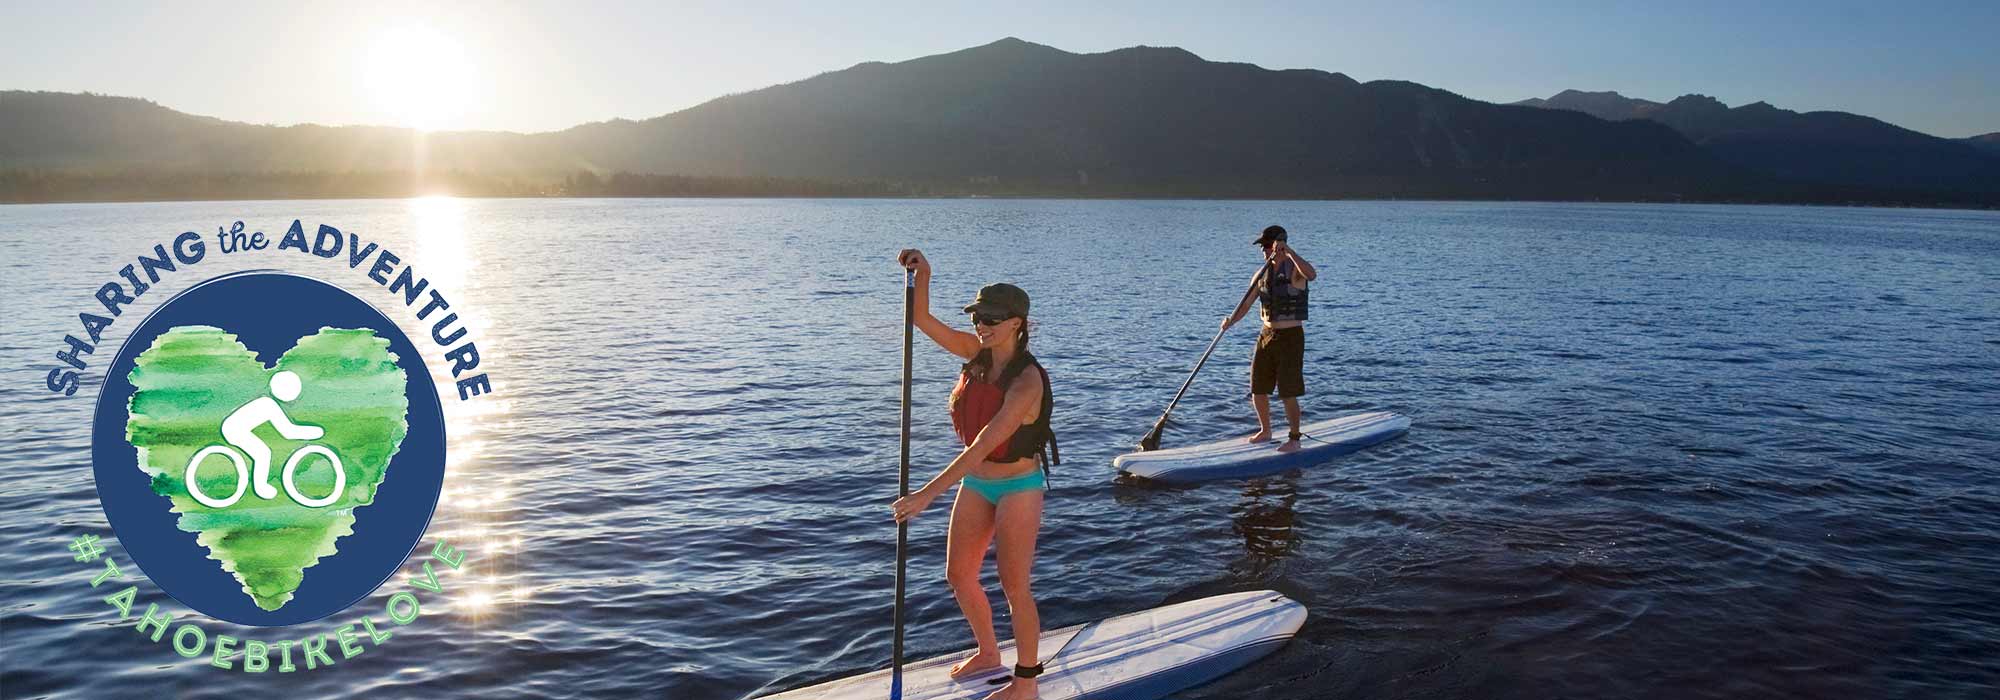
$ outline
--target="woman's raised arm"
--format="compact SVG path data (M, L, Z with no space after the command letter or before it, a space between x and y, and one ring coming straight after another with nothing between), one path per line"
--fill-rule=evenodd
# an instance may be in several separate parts
M930 263L918 249L904 249L899 255L899 263L907 269L915 270L915 287L913 317L915 325L939 346L949 352L964 359L970 359L977 354L980 348L978 337L972 333L952 328L930 313L928 300L931 271Z

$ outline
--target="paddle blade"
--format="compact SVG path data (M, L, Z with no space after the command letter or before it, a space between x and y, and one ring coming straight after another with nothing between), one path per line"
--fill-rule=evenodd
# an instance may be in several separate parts
M1139 442L1139 451L1153 451L1159 449L1159 443L1161 436L1163 425L1157 425Z

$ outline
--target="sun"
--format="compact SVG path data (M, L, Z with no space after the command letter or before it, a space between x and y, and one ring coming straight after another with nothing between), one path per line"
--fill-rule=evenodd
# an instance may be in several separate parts
M365 71L365 85L379 107L396 121L396 125L427 131L452 127L466 114L475 75L462 47L448 36L425 26L407 25L388 29L378 37L368 55Z

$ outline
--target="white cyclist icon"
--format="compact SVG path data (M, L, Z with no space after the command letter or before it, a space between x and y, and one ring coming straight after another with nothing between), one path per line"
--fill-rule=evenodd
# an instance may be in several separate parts
M236 503L250 487L259 498L268 500L277 497L277 489L270 482L272 452L269 446L252 431L268 422L283 438L294 440L315 440L324 436L324 430L316 426L294 424L277 401L292 401L300 395L303 386L298 375L290 371L279 371L270 380L271 396L261 396L235 409L222 423L221 432L228 445L212 444L196 452L185 470L185 485L191 496L204 505L214 508L225 508ZM285 491L295 502L308 507L324 507L338 500L344 491L346 478L341 461L333 451L323 445L309 444L294 451L285 463L281 478ZM212 498L200 489L195 479L197 469L205 458L218 454L228 458L234 466L237 477L235 490L226 498ZM297 470L306 457L315 454L321 455L331 463L335 477L331 492L321 498L309 498L299 490L295 480ZM243 457L247 454L250 462L247 467Z

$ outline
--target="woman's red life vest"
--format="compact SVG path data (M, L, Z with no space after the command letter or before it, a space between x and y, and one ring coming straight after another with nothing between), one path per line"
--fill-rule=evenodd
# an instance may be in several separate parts
M1018 354L1000 374L997 381L985 381L991 373L991 351L982 349L973 359L965 364L951 396L950 413L954 430L964 445L971 445L998 413L1010 382L1030 366L1040 370L1044 388L1040 411L1033 422L1021 425L1009 440L987 456L989 462L1011 462L1038 455L1045 469L1050 464L1059 464L1059 457L1050 423L1053 402L1047 375L1033 356L1025 351Z

